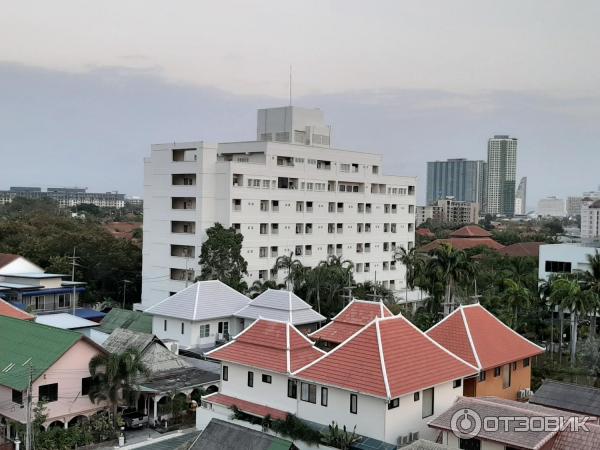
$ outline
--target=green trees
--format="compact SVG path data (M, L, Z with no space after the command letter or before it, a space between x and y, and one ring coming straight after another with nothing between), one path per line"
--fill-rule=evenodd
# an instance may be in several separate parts
M532 300L532 294L529 289L513 279L505 279L504 282L505 288L502 294L502 299L504 300L506 309L509 312L508 317L505 321L511 328L515 329L517 325L520 310L528 306Z
M292 252L288 255L282 255L277 258L273 268L274 271L284 270L286 274L285 280L286 284L288 290L294 289L298 283L302 284L302 271L303 267L300 261L294 257L294 253Z
M148 374L148 369L141 360L141 355L139 351L134 349L128 349L122 353L100 354L91 359L89 366L89 370L92 378L89 393L90 400L95 403L102 401L106 401L111 407L113 424L116 424L117 408L120 402L133 400L136 394L135 387L136 378L143 376Z
M218 280L241 292L246 292L248 288L243 278L247 273L247 263L241 253L243 239L243 235L235 232L233 228L226 229L220 223L216 223L213 227L206 229L207 238L202 245L200 260L201 273L198 280Z

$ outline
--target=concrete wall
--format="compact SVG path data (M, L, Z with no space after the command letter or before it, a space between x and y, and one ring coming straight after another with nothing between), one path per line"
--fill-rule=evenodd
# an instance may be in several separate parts
M547 280L551 273L545 270L546 261L571 262L571 271L580 270L589 270L586 257L588 255L593 255L597 249L594 247L588 247L577 244L548 244L540 246L539 260L538 277L541 279Z
M171 339L179 342L180 347L186 348L213 345L218 338L222 338L218 333L218 326L219 322L229 322L229 335L233 336L242 330L240 319L234 317L230 317L205 321L192 321L160 316L153 316L152 323L153 334L162 339ZM210 326L209 336L200 338L200 327L207 324ZM167 329L165 332L164 325L165 320L167 323ZM183 334L181 332L181 324L184 323Z
M494 376L494 369L490 369L486 371L486 377L485 381L481 381L477 380L475 387L477 397L492 396L513 400L518 400L518 390L529 389L531 385L531 364L527 367L523 367L523 360L518 360L516 370L512 370L512 363L502 367L501 372L499 376ZM511 385L507 388L503 388L503 371L508 369L511 365Z

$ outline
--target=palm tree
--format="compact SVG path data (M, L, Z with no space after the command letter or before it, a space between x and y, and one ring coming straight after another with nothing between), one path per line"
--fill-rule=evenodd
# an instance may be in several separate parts
M406 288L406 301L408 301L408 290L414 290L416 281L420 271L422 270L422 263L423 259L422 254L417 252L415 247L408 250L401 246L394 252L393 258L403 264L405 268Z
M549 345L550 350L551 360L553 358L554 350L554 316L555 306L550 297L552 290L552 286L555 278L552 274L547 280L542 280L538 287L538 294L543 305L549 308L550 312L550 347Z
M323 262L307 273L306 281L307 291L307 299L309 302L312 297L316 297L317 312L321 313L321 291L325 285L326 286L329 279L329 269Z
M290 255L285 255L279 256L276 260L274 265L273 270L277 271L281 270L285 270L287 274L285 279L288 290L292 290L295 286L294 285L294 279L297 274L303 267L300 261L294 257L294 253L290 251Z
M590 321L589 339L594 338L596 334L597 313L600 308L600 254L597 249L594 254L587 254L587 261L590 269L583 271L578 271L581 276L583 283L583 289L590 292L589 296L591 320Z
M110 404L112 411L112 415L113 425L116 424L116 418L119 402L130 401L135 397L135 390L136 380L141 376L147 376L149 372L147 368L141 359L141 353L136 349L129 349L121 353L117 353L101 354L97 355L90 360L89 369L92 379L89 394L90 400L94 403L101 401L105 401Z
M531 292L525 287L511 279L505 279L503 283L505 288L502 294L502 297L505 302L508 309L510 311L508 324L511 328L516 329L519 309L526 307L531 303L532 297Z
M275 280L255 280L251 286L248 292L251 298L254 298L269 289L273 289L278 290L285 289L286 285L277 283Z
M444 281L445 287L445 297L444 316L448 315L454 308L454 299L455 291L458 285L469 282L474 273L474 268L464 251L454 249L450 244L445 243L433 251L427 265L426 270L429 276L434 276Z

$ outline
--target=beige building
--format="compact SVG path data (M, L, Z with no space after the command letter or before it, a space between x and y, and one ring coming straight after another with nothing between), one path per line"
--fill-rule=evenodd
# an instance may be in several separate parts
M593 200L585 199L582 201L581 214L581 238L583 241L600 240L600 200Z
M477 223L478 221L480 208L478 203L458 201L451 197L438 200L431 206L418 206L416 212L416 226L420 225L429 219L434 222L439 222L457 224L464 224Z

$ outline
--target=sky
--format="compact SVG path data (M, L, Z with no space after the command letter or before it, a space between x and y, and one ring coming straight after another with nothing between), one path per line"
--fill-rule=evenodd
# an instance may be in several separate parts
M152 143L192 140L215 142L254 139L256 109L289 103L289 72L291 64L293 105L321 108L332 127L335 147L383 153L385 174L418 175L418 200L425 201L425 161L458 157L486 159L487 138L496 133L519 137L517 176L528 176L528 209L543 195L567 196L598 188L600 160L600 26L600 1L515 0L325 1L254 1L56 0L52 2L0 0L0 189L14 185L83 186L95 191L118 190L134 196L143 194L143 163Z

